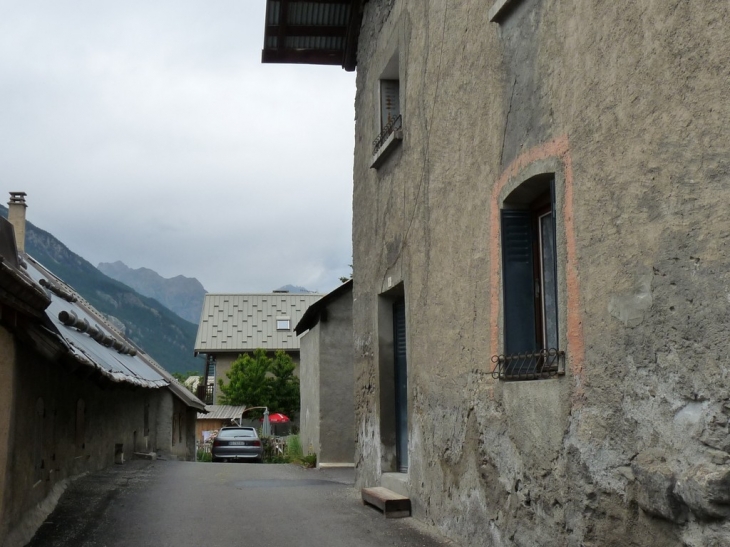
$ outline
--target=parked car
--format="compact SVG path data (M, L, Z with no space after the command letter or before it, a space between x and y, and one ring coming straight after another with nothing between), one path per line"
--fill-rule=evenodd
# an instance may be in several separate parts
M263 450L262 443L254 427L224 427L219 432L213 443L211 451L212 455L212 461L216 462L221 461L225 461L248 460L258 462L262 462Z

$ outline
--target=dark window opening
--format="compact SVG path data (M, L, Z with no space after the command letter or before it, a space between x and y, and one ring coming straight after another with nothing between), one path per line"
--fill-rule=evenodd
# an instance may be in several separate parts
M561 372L561 359L563 352L559 350L557 260L554 178L550 176L541 176L527 181L510 194L501 212L503 301L504 307L504 355L493 357L495 376L506 379L533 379L550 376Z

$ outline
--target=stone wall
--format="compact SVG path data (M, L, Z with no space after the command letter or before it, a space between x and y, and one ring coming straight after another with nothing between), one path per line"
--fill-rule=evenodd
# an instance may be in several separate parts
M352 343L352 298L349 292L327 304L327 319L324 323L320 322L320 390L321 396L320 405L321 451L319 461L323 463L352 464L354 457L354 408L353 395L354 387Z
M300 438L302 446L304 452L316 454L318 463L320 460L321 448L320 444L321 424L320 420L321 414L320 381L321 375L320 368L321 324L317 323L300 338L300 354L301 358L300 371Z
M730 533L730 454L727 338L730 291L727 202L730 197L728 51L730 5L714 1L618 3L591 1L520 0L499 24L488 21L489 1L371 0L366 3L358 53L353 213L355 373L358 484L377 485L383 472L394 471L387 402L380 395L387 388L388 324L381 311L394 287L404 292L407 315L409 484L415 517L434 523L447 536L468 545L722 545ZM544 172L555 176L557 211L560 345L566 352L565 375L548 381L508 382L492 379L490 357L503 351L499 211L506 196L528 178ZM371 168L372 142L379 131L378 79L395 61L399 76L404 138L377 169Z
M302 360L300 373L301 399L301 439L304 450L316 454L318 464L352 464L354 455L354 416L353 397L354 383L352 361L352 304L351 293L347 293L328 302L324 312L326 320L321 320L302 336L300 346Z
M145 452L161 448L162 453L184 459L194 459L195 411L190 411L166 389L142 389L105 381L93 376L90 368L72 363L49 362L0 327L0 345L3 349L0 359L1 378L9 381L1 387L8 394L0 406L0 418L6 426L0 428L0 500L0 546L7 547L25 544L49 512L68 481L79 474L99 469L134 458L134 451ZM165 424L171 423L173 407L183 413L192 412L186 419L183 443L172 451Z

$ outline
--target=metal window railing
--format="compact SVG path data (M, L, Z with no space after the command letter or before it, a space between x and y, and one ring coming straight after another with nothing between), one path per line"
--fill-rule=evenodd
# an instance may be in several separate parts
M507 355L493 355L491 361L494 365L492 371L493 378L504 380L529 380L550 378L565 373L565 351L553 348L529 353L519 353Z
M397 117L392 120L386 125L378 136L373 142L373 154L376 154L386 141L391 134L398 130L402 129L402 115L398 115Z

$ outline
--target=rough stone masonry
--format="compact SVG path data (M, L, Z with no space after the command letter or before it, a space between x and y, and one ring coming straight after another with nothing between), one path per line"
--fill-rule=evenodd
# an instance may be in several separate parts
M364 4L358 51L353 216L357 469L360 486L378 486L384 473L400 472L416 517L434 524L447 536L465 545L504 546L717 546L730 545L730 360L728 356L730 289L730 92L730 3L717 0L646 0L641 2L585 0L370 0ZM565 351L564 374L518 382L493 377L491 357L506 352L501 211L514 207L528 211L546 180L551 181L556 240L557 328L560 350ZM405 301L407 413L399 415L395 401L393 303ZM382 150L373 150L372 142L382 130L381 83L397 79L402 131ZM397 447L404 434L408 454Z

